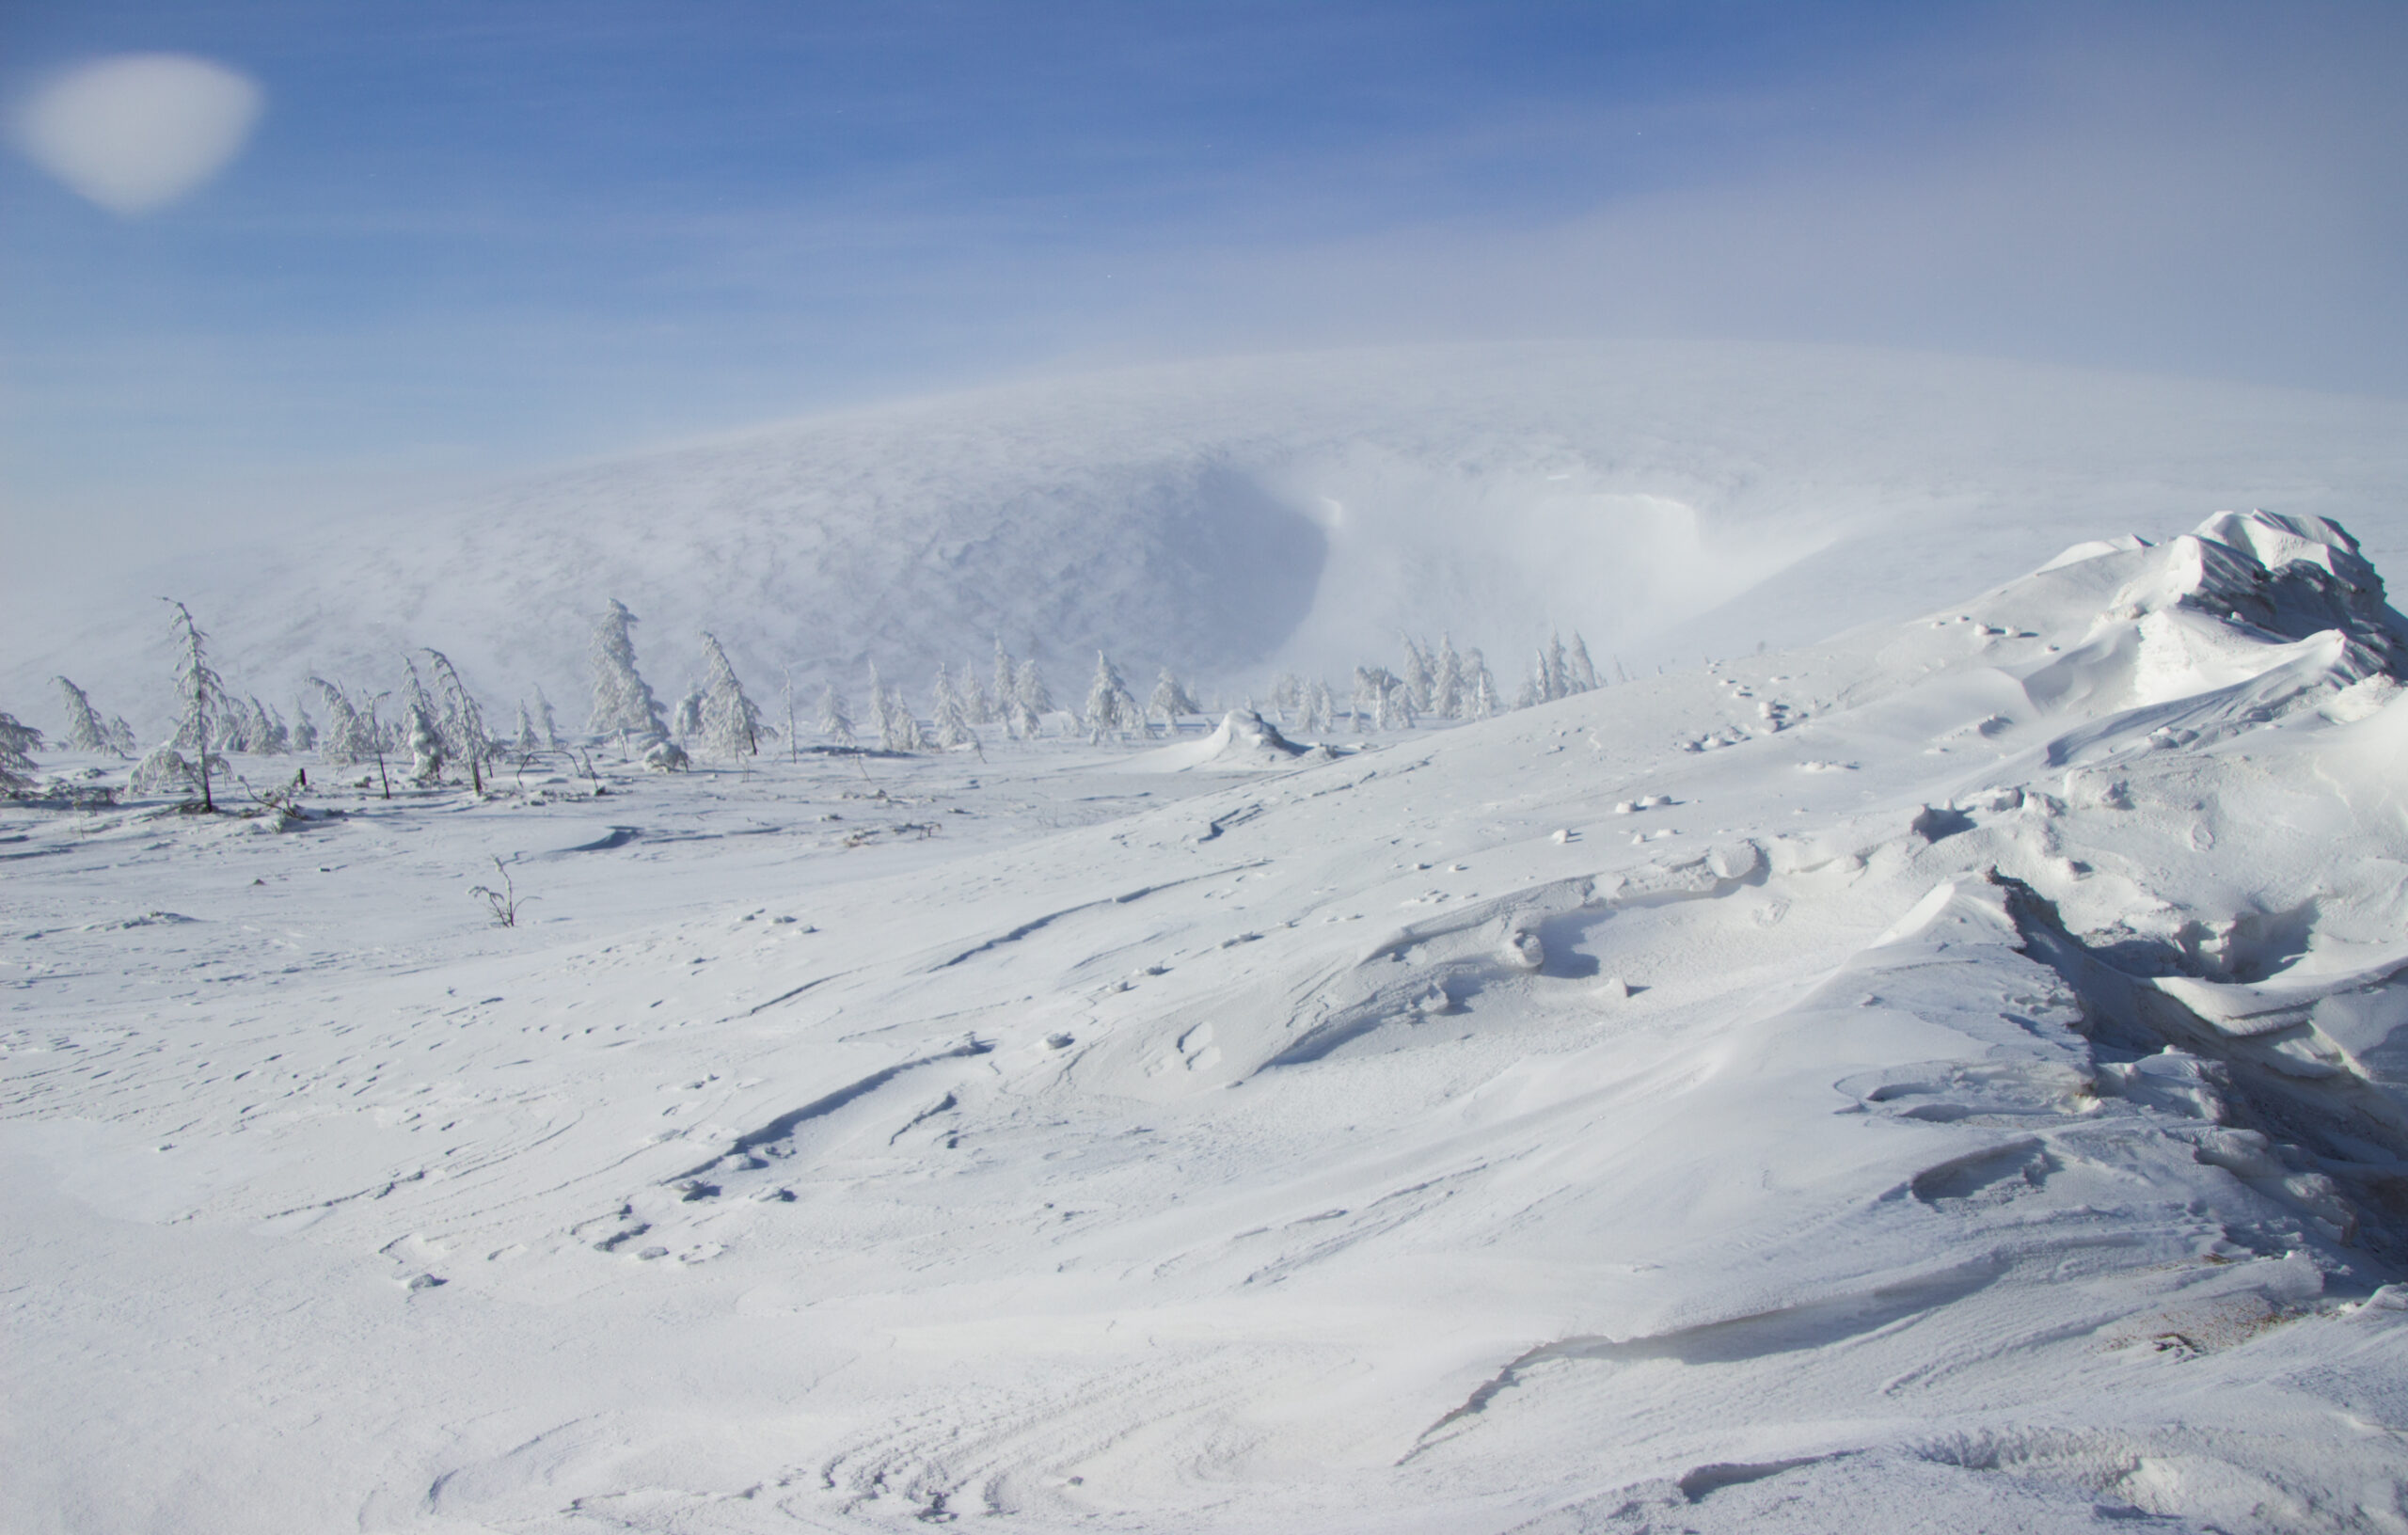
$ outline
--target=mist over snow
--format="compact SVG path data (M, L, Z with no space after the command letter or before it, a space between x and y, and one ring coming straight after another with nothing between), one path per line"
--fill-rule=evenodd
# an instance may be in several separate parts
M1058 378L835 414L540 476L480 496L325 523L160 565L61 570L0 610L0 695L38 720L47 677L63 671L146 727L167 707L157 594L184 599L214 635L221 667L240 689L285 700L310 672L385 688L408 647L440 647L498 704L543 689L581 723L591 618L613 597L636 611L642 664L665 695L697 678L705 627L763 694L788 667L807 698L824 679L857 687L869 660L916 692L939 663L984 665L995 638L1045 662L1059 692L1076 685L1101 646L1138 678L1159 665L1241 691L1285 669L1342 678L1358 662L1397 663L1402 632L1482 648L1508 691L1550 630L1579 631L1602 664L1639 673L1804 641L1918 608L1936 591L1976 587L2100 530L2163 534L2226 505L2345 517L2378 559L2408 551L2408 407L2399 403L1902 353L1716 342L1409 348L1260 356Z

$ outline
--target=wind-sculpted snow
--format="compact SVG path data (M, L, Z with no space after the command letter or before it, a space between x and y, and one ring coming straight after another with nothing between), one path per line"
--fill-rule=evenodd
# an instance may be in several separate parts
M10 1276L8 1527L895 1530L990 1518L1026 1530L1353 1531L2398 1529L2408 1520L2408 712L2399 618L2349 534L2309 517L2232 514L2162 544L2103 540L1960 605L1814 645L1610 688L1481 724L1347 741L1327 759L1216 761L1246 730L1164 746L996 743L975 755L777 762L665 777L626 764L467 791L329 792L292 817L12 810L6 912L0 1263ZM508 857L531 915L499 929L465 894Z

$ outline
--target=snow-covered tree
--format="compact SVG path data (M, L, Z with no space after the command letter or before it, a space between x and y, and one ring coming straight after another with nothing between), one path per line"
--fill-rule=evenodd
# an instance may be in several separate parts
M1462 659L1452 645L1450 636L1442 631L1440 645L1435 658L1431 689L1431 711L1443 719L1463 718L1465 684Z
M412 779L421 784L431 784L439 781L444 762L444 746L441 732L422 693L420 698L404 702L404 719L407 732L406 744L413 756Z
M1054 712L1056 706L1043 678L1038 661L1032 657L1020 661L1014 678L1013 704L1016 712L1014 718L1025 738L1034 739L1041 733L1043 717Z
M1179 716L1201 712L1199 706L1167 668L1159 669L1158 680L1149 701L1149 714L1161 716L1168 726L1175 730Z
M762 728L758 708L745 692L720 643L708 631L702 634L706 678L699 706L699 736L705 752L729 758L758 754Z
M1594 690L1600 685L1597 673L1582 638L1576 629L1567 667L1568 673L1567 680L1574 691Z
M1534 653L1531 672L1515 701L1515 708L1529 708L1549 700L1546 655L1543 650Z
M703 729L702 711L705 695L703 688L693 687L683 696L672 710L670 728L672 736L683 739L698 738Z
M0 794L11 798L30 792L36 785L37 766L29 753L42 747L42 735L40 730L24 724L8 714L0 713Z
M113 751L106 726L93 709L86 693L62 674L52 679L60 691L68 720L64 745L67 751L82 752L102 752Z
M1092 742L1100 743L1107 732L1118 737L1129 730L1144 728L1144 714L1114 664L1101 649L1097 657L1097 665L1082 717Z
M1406 668L1402 681L1413 706L1422 712L1429 712L1433 706L1435 668L1431 655L1408 634L1402 637L1406 652Z
M1358 723L1368 716L1372 729L1391 729L1396 711L1395 696L1405 685L1386 668L1359 666L1355 669L1352 707Z
M925 751L928 744L915 716L905 702L899 690L883 685L874 662L871 666L870 683L876 721L879 731L880 750L891 752L912 752Z
M280 715L263 704L255 694L247 698L247 721L245 731L245 750L254 754L266 755L285 754L289 750L289 732Z
M621 603L613 598L596 624L590 653L594 673L594 711L588 728L595 734L640 741L657 740L668 734L657 699L637 670L631 629L640 621Z
M535 689L537 721L541 728L545 748L553 751L562 750L562 745L558 729L554 710L539 684Z
M309 710L305 698L295 693L296 716L291 731L291 747L294 752L309 752L317 750L319 738L318 728Z
M1014 663L999 633L994 637L991 671L992 720L1005 725L1008 734L1019 735L1019 710L1017 706L1017 675Z
M990 724L998 720L997 706L985 687L979 683L973 664L965 662L958 674L958 683L966 720L973 726Z
M970 720L967 705L946 667L941 661L935 677L931 722L936 746L950 751L978 744ZM969 684L974 692L974 681Z
M482 796L482 768L496 753L496 744L485 728L481 708L459 677L453 666L441 652L428 648L432 668L436 674L438 712L435 720L447 752L456 761L466 762L470 771L473 791Z
M1474 720L1492 718L1502 711L1502 700L1481 650L1472 647L1463 656L1464 689L1463 717Z
M369 718L361 714L339 686L314 674L309 680L318 688L329 713L329 722L319 747L321 758L331 765L345 766L371 759L382 745Z
M821 734L848 749L856 743L855 726L843 695L832 682L824 687L819 705L817 727Z
M170 624L170 640L176 654L176 691L180 707L177 730L161 751L191 751L195 755L186 771L200 792L203 810L214 812L213 776L225 766L213 752L218 721L232 708L232 697L218 673L208 664L205 635L183 604L166 598L174 611Z
M544 749L532 716L527 704L522 700L517 704L515 738L513 748L522 759L531 758Z

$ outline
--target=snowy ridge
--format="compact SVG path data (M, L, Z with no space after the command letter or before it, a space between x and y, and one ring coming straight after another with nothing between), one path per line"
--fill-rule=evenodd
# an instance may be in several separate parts
M2351 536L2330 521L2246 512L2162 545L2103 544L1937 613L1260 774L1119 773L1131 754L1001 743L989 762L816 763L674 779L610 767L608 813L565 778L481 803L447 790L268 834L130 815L10 817L16 989L1 1071L9 1272L36 1276L6 1325L45 1417L12 1430L44 1475L0 1489L7 1520L38 1527L70 1505L196 1521L236 1476L252 1523L428 1529L897 1530L991 1514L1030 1529L1395 1531L1886 1529L2384 1530L2408 1523L2408 804L2400 620ZM489 847L560 854L521 870L542 920L467 935L439 912ZM159 1385L204 1344L277 1374L186 1370L170 1413ZM135 896L207 921L129 925Z
M2408 554L2408 527L2392 513L2408 480L2408 405L1909 355L1832 349L1625 343L1406 349L1233 359L1054 380L843 413L543 476L467 501L414 507L269 546L176 551L167 569L45 572L0 605L0 706L50 729L48 677L64 672L150 736L166 708L155 593L182 596L215 637L229 681L284 708L312 670L353 686L393 687L401 651L432 644L452 657L498 718L540 685L578 727L592 686L584 653L595 616L615 597L638 613L641 664L664 700L702 676L701 631L716 633L757 699L791 670L806 704L828 678L858 692L871 657L922 706L938 663L982 674L997 634L1067 690L1106 648L1133 678L1164 664L1206 683L1253 688L1282 668L1340 679L1357 663L1398 662L1401 632L1482 648L1507 697L1550 629L1583 633L1602 668L1617 656L1633 673L1825 636L1846 625L1914 611L1934 591L1969 590L2109 525L2156 531L2235 496L2353 519L2380 557Z

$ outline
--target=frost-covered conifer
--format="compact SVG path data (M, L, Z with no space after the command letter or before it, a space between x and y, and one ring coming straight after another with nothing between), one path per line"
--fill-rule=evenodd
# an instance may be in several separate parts
M232 699L221 677L207 662L205 632L200 631L183 603L165 598L174 609L169 634L177 657L176 689L181 711L174 737L161 749L171 753L178 748L195 752L193 763L185 765L186 775L199 787L204 811L214 811L213 775L225 765L212 751L218 721L230 709Z
M873 661L869 670L874 717L879 732L880 750L891 752L911 752L926 750L927 743L915 717L897 689L884 685Z
M720 643L708 631L703 634L706 680L697 707L699 735L705 752L729 758L758 754L762 727L758 708L745 692Z
M960 692L965 718L974 726L995 723L1000 717L997 704L978 679L972 664L966 661L958 674L958 685Z
M1168 726L1175 730L1179 716L1200 712L1200 707L1167 668L1160 668L1157 682L1149 702L1149 714L1161 716Z
M1099 650L1096 670L1083 714L1091 741L1100 743L1107 731L1118 737L1130 728L1143 728L1143 713L1118 672L1104 653Z
M691 739L699 737L703 728L702 710L705 695L703 688L694 686L681 698L672 711L671 723L671 734L678 738Z
M1481 650L1473 648L1465 652L1463 658L1465 681L1464 717L1475 720L1492 719L1502 710L1502 700Z
M516 710L516 731L514 749L522 759L531 758L542 751L543 746L531 714L524 700L518 703Z
M444 745L440 729L421 695L404 704L408 748L413 755L412 779L421 784L431 784L439 781L444 761Z
M1014 663L999 634L994 637L991 672L992 720L1004 724L1008 734L1018 735L1019 712L1016 706L1016 673Z
M1594 690L1599 685L1599 680L1583 638L1576 631L1568 663L1568 680L1574 691Z
M289 750L289 731L280 715L263 704L255 694L248 698L249 724L247 732L248 751L255 754L285 754Z
M554 710L539 684L535 689L537 720L541 728L544 744L547 750L559 751L563 747L559 735Z
M132 726L120 716L112 715L108 722L107 736L112 749L121 757L133 758L137 752L137 739Z
M1515 703L1515 708L1528 708L1548 701L1546 657L1544 651L1534 652L1531 673L1525 681Z
M1043 678L1038 661L1033 656L1020 662L1015 675L1013 699L1022 735L1027 738L1035 739L1041 733L1043 717L1055 711L1056 705Z
M68 727L64 743L66 750L82 752L102 752L113 751L107 729L91 706L87 695L62 674L52 679L60 691L68 719Z
M1402 637L1406 652L1406 669L1402 681L1412 705L1422 712L1428 712L1433 704L1435 670L1431 655L1408 634Z
M613 599L597 622L590 649L594 673L594 711L588 728L597 735L619 736L623 740L652 741L667 735L657 701L638 672L630 630L639 621L623 604Z
M855 727L845 699L833 684L825 685L819 706L817 728L821 734L848 748L852 747L856 742Z
M931 720L936 745L946 751L977 746L977 738L969 719L967 706L946 668L940 662L935 680Z
M42 736L40 730L24 724L8 714L0 713L0 794L11 798L30 792L36 785L37 766L29 754L42 747Z
M1300 691L1301 727L1306 731L1323 732L1331 727L1335 711L1335 701L1331 690L1324 680L1316 677L1304 685Z
M319 748L321 758L331 765L345 766L373 758L381 743L369 719L361 714L339 686L314 674L309 680L318 688L329 713L329 723Z
M296 716L291 731L290 745L294 752L309 752L317 750L319 736L318 728L309 710L305 698L295 693Z
M1443 631L1434 663L1430 704L1431 711L1442 719L1460 719L1464 712L1464 676L1461 659L1451 643L1450 636Z
M447 752L456 760L465 761L470 769L473 791L482 796L482 767L496 754L496 746L483 722L480 706L467 689L448 657L432 648L427 650L436 677L439 712L436 720Z
M1396 710L1392 696L1403 686L1399 679L1383 667L1359 667L1355 669L1352 709L1359 726L1368 717L1370 729L1389 729Z

